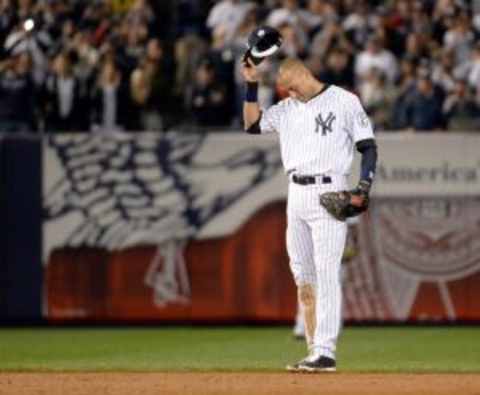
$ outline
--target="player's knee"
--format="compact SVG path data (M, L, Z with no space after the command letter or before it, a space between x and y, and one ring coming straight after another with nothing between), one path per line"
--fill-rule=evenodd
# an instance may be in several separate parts
M315 293L314 286L311 284L304 284L299 286L298 287L298 297L301 304L306 308L312 307L314 305L315 301Z

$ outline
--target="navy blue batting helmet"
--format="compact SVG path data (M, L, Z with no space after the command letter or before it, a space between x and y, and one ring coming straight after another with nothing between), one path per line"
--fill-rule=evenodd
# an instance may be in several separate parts
M245 60L248 58L257 66L263 59L276 53L281 46L282 42L282 36L276 29L266 26L262 26L254 30L248 37L248 49L245 55Z

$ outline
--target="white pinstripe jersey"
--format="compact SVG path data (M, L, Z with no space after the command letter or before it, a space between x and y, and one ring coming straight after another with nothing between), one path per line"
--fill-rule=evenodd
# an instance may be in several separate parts
M320 93L306 102L291 98L287 98L272 106L263 112L260 121L260 128L262 133L277 132L279 136L282 160L286 173L294 171L299 174L307 175L326 174L334 174L347 175L350 171L353 159L355 143L362 140L374 138L372 127L368 117L357 96L340 87L329 85Z

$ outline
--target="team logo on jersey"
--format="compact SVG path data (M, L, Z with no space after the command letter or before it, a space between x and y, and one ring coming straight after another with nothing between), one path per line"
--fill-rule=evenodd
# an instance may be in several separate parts
M329 132L331 133L333 131L332 126L333 122L335 121L336 117L332 112L329 112L325 120L320 112L317 117L315 119L316 124L315 133L318 133L322 128L322 132L321 135L324 136Z
M361 127L368 127L370 123L368 116L364 111L360 111L362 112L357 113L357 120Z

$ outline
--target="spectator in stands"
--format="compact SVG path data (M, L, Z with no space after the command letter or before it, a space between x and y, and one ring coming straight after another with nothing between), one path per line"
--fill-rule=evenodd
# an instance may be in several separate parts
M246 0L188 0L161 2L134 0L127 2L64 0L0 0L0 59L8 53L17 55L28 52L32 64L30 74L36 87L48 86L59 79L56 72L49 76L49 84L44 83L50 68L50 58L60 53L68 53L71 75L61 79L63 88L47 94L47 101L36 101L41 118L47 118L50 127L63 127L55 113L72 107L72 99L85 115L75 121L75 129L89 129L88 121L94 118L99 122L99 114L91 106L91 97L97 101L110 88L110 97L117 77L110 79L103 76L122 74L120 86L127 86L126 95L130 103L127 130L163 129L184 118L178 101L189 102L198 61L207 56L215 67L215 79L225 90L225 114L235 115L243 91L237 83L239 64L249 32L261 24L269 24L280 29L285 42L279 55L305 58L316 75L329 82L353 89L377 103L379 94L372 88L379 86L395 95L395 110L390 116L391 122L376 122L398 128L412 127L412 99L427 101L430 109L443 97L435 87L435 100L427 94L428 88L418 89L414 70L420 65L430 67L433 85L450 94L445 108L456 109L460 90L455 80L466 80L480 104L480 46L475 46L475 39L480 36L480 14L470 15L475 11L473 3L461 0L397 0L388 2L359 0L264 0L259 2ZM264 103L272 102L276 88L271 78L279 60L272 57L261 65L260 99ZM27 33L24 23L27 18L35 18L35 28ZM163 35L170 46L164 47L151 38ZM2 77L11 76L14 68L6 67ZM477 118L475 111L463 111L463 115ZM418 114L421 119L439 118ZM108 65L117 64L115 73ZM353 67L355 84L351 83ZM449 118L450 110L442 114ZM167 17L180 13L175 19Z
M93 91L93 103L92 110L93 121L92 130L98 130L111 131L125 129L127 123L126 119L128 116L128 100L124 82L121 73L114 60L110 58L106 58L101 68L99 76Z
M148 27L152 26L155 22L155 16L153 10L146 0L135 0L132 6L128 12L125 19L126 22L131 28L148 26Z
M373 33L377 24L377 20L375 14L370 12L368 2L364 0L360 0L355 3L353 12L349 13L345 18L342 24L342 27L349 40L354 46L355 48L359 49L364 47L365 43Z
M416 63L413 59L403 58L400 64L400 74L395 89L395 95L394 110L391 114L391 122L390 122L392 129L405 129L409 123L407 111L408 107L407 104L416 87Z
M95 79L95 74L98 70L98 64L101 50L107 56L112 58L115 56L113 48L109 48L107 43L98 50L92 45L87 34L84 32L76 32L71 41L70 50L75 60L74 69L74 73L78 79L80 84L80 94L83 99L89 95L90 87Z
M418 62L429 57L429 49L427 46L428 42L428 38L424 35L417 33L411 32L406 38L405 47L405 51L403 55Z
M88 119L88 109L84 109L80 104L80 84L73 71L72 60L69 53L62 52L53 59L52 72L47 78L45 87L46 125L47 129L58 131L83 131L84 122L81 118Z
M402 43L404 41L410 30L411 1L407 0L396 0L388 20L389 26L395 30L401 39ZM396 49L399 51L394 53L398 56L402 53L404 49L403 43L399 48ZM393 48L392 51L396 51Z
M453 90L447 97L443 105L443 115L446 120L447 126L449 130L468 131L478 131L480 124L480 112L479 107L475 101L473 96L470 91L467 83L463 80L457 80Z
M471 58L469 62L465 63L465 76L467 79L470 87L480 93L480 43L477 43L474 49L471 54Z
M405 101L406 124L405 126L409 129L417 131L430 131L444 128L444 121L442 109L442 103L443 95L440 89L433 84L428 71L422 69L418 74L416 85L414 90Z
M124 28L127 29L127 37L125 49L125 56L129 64L134 64L138 63L139 59L145 54L145 47L146 41L148 37L148 30L146 24L140 24L136 26L132 27L125 21L124 24Z
M152 71L146 58L142 58L135 69L130 76L129 87L130 104L129 107L129 115L127 129L133 131L140 131L145 129L144 124L143 117L151 92L151 87Z
M61 33L59 37L54 41L52 52L69 51L73 49L74 41L73 39L76 32L76 27L74 22L72 19L68 19L62 22Z
M24 20L20 21L22 22L17 23L5 39L4 46L5 50L13 54L18 54L22 52L28 51L31 57L32 65L32 78L37 85L43 84L48 68L48 62L47 53L52 44L52 41L49 33L41 29L33 29L28 31L25 29ZM28 2L24 4L27 7Z
M304 23L307 29L307 33L310 38L329 22L337 20L338 16L333 4L326 0L309 0L307 6L307 12L304 16Z
M242 116L244 97L244 89L245 81L241 74L241 70L243 57L250 33L258 27L258 7L252 7L246 14L244 19L238 28L234 38L231 43L226 42L224 32L218 31L214 32L214 39L212 45L212 49L209 54L209 58L214 62L217 77L224 83L227 89L226 93L227 99L231 106L231 117L235 126L240 127ZM263 96L265 84L260 80L259 88L260 98ZM260 65L260 70L265 70L265 65L270 63L270 59ZM227 75L233 72L232 79ZM261 104L274 104L270 102Z
M306 41L307 39L306 35L310 29L309 21L311 14L306 10L301 8L298 0L281 0L281 7L273 9L268 16L266 20L267 25L278 28L278 27L288 25L296 30L296 35L298 35L300 40Z
M455 84L454 73L454 69L455 61L453 52L450 50L444 50L440 56L440 60L436 62L433 66L432 76L432 80L434 84L442 88L445 92L449 92L453 90Z
M391 114L395 97L395 93L391 86L388 85L385 75L380 70L372 69L362 85L359 94L363 104L372 121L376 128L387 129L387 130L392 128L390 113Z
M330 84L334 84L349 90L354 90L354 84L353 63L347 51L340 48L338 48L331 51L331 52L327 59L327 67L319 75L320 80Z
M216 79L214 67L210 62L204 61L199 66L195 75L195 82L193 86L189 107L196 124L202 127L214 127L225 126L229 123L228 112L224 110L228 105L226 100L225 87Z
M18 9L17 10L17 15L20 20L24 20L26 19L34 16L34 9L32 0L18 0L17 5Z
M34 109L35 91L33 82L31 76L31 60L28 52L24 52L0 62L0 132L27 132L35 130L34 119Z
M288 57L299 57L303 58L307 52L307 47L308 43L306 35L292 23L285 21L277 27L279 31L283 38L282 48L280 49L281 53Z
M10 32L13 28L15 24L16 17L16 13L13 5L12 0L0 0L0 44L2 44ZM3 48L0 48L0 53L2 52Z
M175 68L175 86L174 91L175 95L182 97L194 79L195 70L201 59L205 57L209 49L208 43L197 35L191 34L178 39L175 44L174 54L176 67ZM211 47L211 53L222 65L230 63L230 67L226 66L226 68L219 66L232 80L233 78L232 64L234 60L233 53L228 53L224 54L224 50L229 51L224 46L223 37L220 42L214 38Z
M208 3L203 0L177 0L175 3L175 10L177 18L175 25L175 35L180 38L186 36L196 36L204 38L208 30L205 23L204 12L208 8Z
M327 57L329 52L335 48L339 48L346 51L350 54L353 54L354 49L341 26L337 21L333 20L327 23L325 27L320 30L313 38L310 48L310 54L323 58Z
M249 10L254 4L251 2L240 0L221 0L211 9L206 22L208 28L212 31L219 28L225 33L225 42L230 43L233 39L238 28L241 24Z
M468 61L470 52L475 41L475 37L471 25L471 20L466 12L461 12L456 16L450 29L444 34L443 41L445 48L450 49L454 51L456 64L460 64L464 62Z
M139 66L133 71L130 81L130 92L134 108L132 122L128 129L163 131L165 121L164 117L168 109L172 107L171 95L173 84L173 79L166 69L164 59L164 50L158 38L151 38L147 45L145 57L139 62Z
M357 87L359 89L365 78L373 68L380 70L386 76L388 83L393 83L397 77L398 71L397 61L391 52L385 49L381 39L377 37L370 37L367 43L365 50L359 53L356 59L355 68L355 72Z
M163 45L159 38L153 37L148 40L146 47L146 58L152 71L152 77L151 81L152 85L151 94L148 101L148 118L147 129L158 130L162 128L167 127L170 122L169 114L177 110L182 106L177 106L173 99L174 75L171 65L171 61L169 55L165 50Z
M427 12L428 2L421 0L413 0L411 7L411 12L410 31L416 34L420 34L422 36L430 36L432 28L430 18Z

